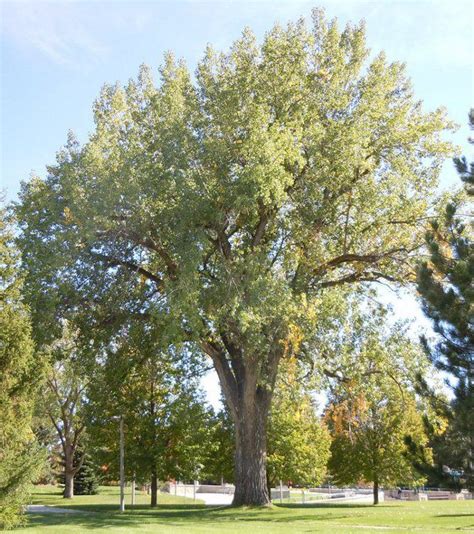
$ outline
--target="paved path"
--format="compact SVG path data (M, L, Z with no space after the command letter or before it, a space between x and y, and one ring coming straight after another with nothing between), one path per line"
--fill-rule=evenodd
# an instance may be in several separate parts
M196 492L196 499L203 500L206 505L229 505L232 503L233 495L228 494L210 493L202 493Z
M50 506L40 505L27 505L26 511L30 513L46 513L77 514L86 514L89 513L81 510L59 508Z
M307 500L305 504L311 505L318 504L326 504L330 503L334 504L345 503L367 503L371 504L373 500L373 496L370 494L365 495L356 495L339 498L315 500ZM209 493L204 493L196 492L196 499L204 501L206 505L213 506L219 505L223 506L230 505L233 499L233 495L229 494ZM276 505L280 502L278 498L273 500ZM303 504L302 502L292 501L293 504ZM381 496L381 502L383 502L383 496ZM288 501L284 501L285 504ZM188 499L189 495L187 495Z

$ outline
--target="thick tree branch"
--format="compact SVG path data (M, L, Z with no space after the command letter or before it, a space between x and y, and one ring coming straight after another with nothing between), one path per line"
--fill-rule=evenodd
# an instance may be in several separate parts
M123 260L110 256L94 252L89 252L96 258L101 261L111 266L121 266L125 267L131 271L141 275L148 279L148 280L152 281L160 287L163 285L163 280L149 271L140 266L126 260Z
M134 243L135 245L139 245L149 250L158 254L164 262L168 274L171 280L176 279L178 270L178 266L171 256L163 246L163 245L152 238L148 236L143 236L136 232L123 226L121 226L118 230L98 231L97 232L98 237L106 236L116 238L120 235ZM122 216L114 218L121 222L126 222L127 218Z
M262 239L267 225L269 220L269 215L270 215L268 211L261 200L258 201L259 207L259 211L260 215L258 223L252 239L252 249L259 245Z
M227 234L226 234L224 229L219 229L218 231L217 244L219 248L223 254L226 259L229 260L231 259L232 249Z
M399 252L410 252L404 248L395 248L383 253L355 254L348 254L350 253L343 254L329 261L324 264L318 269L323 271L329 267L334 267L340 265L340 264L357 262L360 263L376 263L380 260Z
M235 378L237 386L238 393L241 394L242 392L243 383L245 379L245 367L243 359L242 352L241 348L235 345L230 338L223 330L219 334L226 349L230 356L230 364L232 368Z
M83 423L79 425L74 432L74 435L72 445L74 449L77 447L80 437L85 429L86 427L84 423Z
M394 277L378 272L364 272L362 273L351 273L351 274L338 279L319 283L315 286L322 288L332 287L348 283L359 282L378 282L382 279L386 280L390 282L402 282Z
M150 237L145 236L143 237L136 233L132 231L127 231L127 235L136 243L145 247L152 251L156 252L160 256L164 262L166 266L169 277L173 280L176 279L178 270L177 264L174 261L170 255L162 245Z
M63 449L65 446L65 439L62 430L56 421L57 420L53 417L52 413L48 413L48 415L51 421L57 432L61 442Z
M223 351L215 342L208 340L201 340L200 345L204 352L210 356L214 364L215 369L218 375L227 400L230 408L234 416L237 416L238 404L238 388L236 379L231 369Z

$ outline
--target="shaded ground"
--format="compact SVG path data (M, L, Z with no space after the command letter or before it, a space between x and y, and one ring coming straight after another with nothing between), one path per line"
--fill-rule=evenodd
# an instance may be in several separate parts
M36 505L27 505L27 512L30 513L42 514L49 513L71 513L76 514L89 513L84 511L75 509L57 508L59 507L34 504Z
M138 505L122 514L117 511L118 497L115 488L108 489L106 494L88 497L78 497L65 505L59 494L49 493L36 494L34 499L37 504L41 501L70 509L92 512L88 514L52 513L29 513L29 525L15 532L25 534L42 533L46 534L81 533L106 529L110 532L149 534L156 532L190 534L199 533L224 534L258 533L281 534L291 532L291 534L308 533L338 534L387 532L392 533L448 534L474 532L474 501L407 502L386 503L376 507L360 504L319 504L302 506L293 504L277 505L270 509L215 507L194 504L192 500L161 495L161 505L153 510L144 504L145 496L140 496Z

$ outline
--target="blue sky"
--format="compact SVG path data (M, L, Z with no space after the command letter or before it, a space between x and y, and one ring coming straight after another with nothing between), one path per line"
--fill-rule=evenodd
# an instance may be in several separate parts
M428 110L443 105L461 128L452 138L467 154L467 111L473 104L473 2L464 0L424 1L411 0L397 1L387 0L277 1L163 1L49 2L1 1L1 185L10 200L15 198L21 180L27 179L31 172L45 175L45 165L54 162L55 153L65 141L68 129L72 129L83 142L92 128L92 103L103 83L124 82L136 75L139 65L145 61L156 71L165 50L171 50L194 68L208 42L221 49L229 46L247 25L260 37L276 22L284 23L302 16L309 17L311 9L316 6L324 7L329 17L337 16L341 24L363 18L367 21L368 43L374 54L384 49L390 59L405 61L417 94ZM403 299L394 303L400 316L415 317L421 323L420 314L412 300ZM459 184L451 163L447 161L441 182L444 188Z

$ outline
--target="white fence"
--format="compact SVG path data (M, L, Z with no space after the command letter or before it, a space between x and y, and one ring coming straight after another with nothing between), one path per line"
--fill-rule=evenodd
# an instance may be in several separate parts
M387 496L394 499L405 501L415 501L438 500L459 500L472 499L472 494L466 491L454 492L448 489L443 489L435 488L437 489L421 490L416 492L412 490L401 490L393 489L387 491Z
M284 486L271 489L271 497L274 502L301 504L320 502L372 502L373 497L372 488L338 488L334 487L308 488L302 489ZM379 501L383 502L386 496L391 499L415 501L428 500L457 500L472 499L472 494L465 491L458 493L447 490L433 490L421 491L390 489L379 491ZM200 494L212 494L233 496L235 489L234 485L230 484L217 485L201 484L197 481L193 484L175 483L168 482L163 489L173 495L181 496L198 499Z
M230 484L214 485L201 484L197 481L193 484L186 484L178 482L176 483L167 483L163 489L173 495L192 497L199 496L199 494L215 494L234 495L235 486Z

